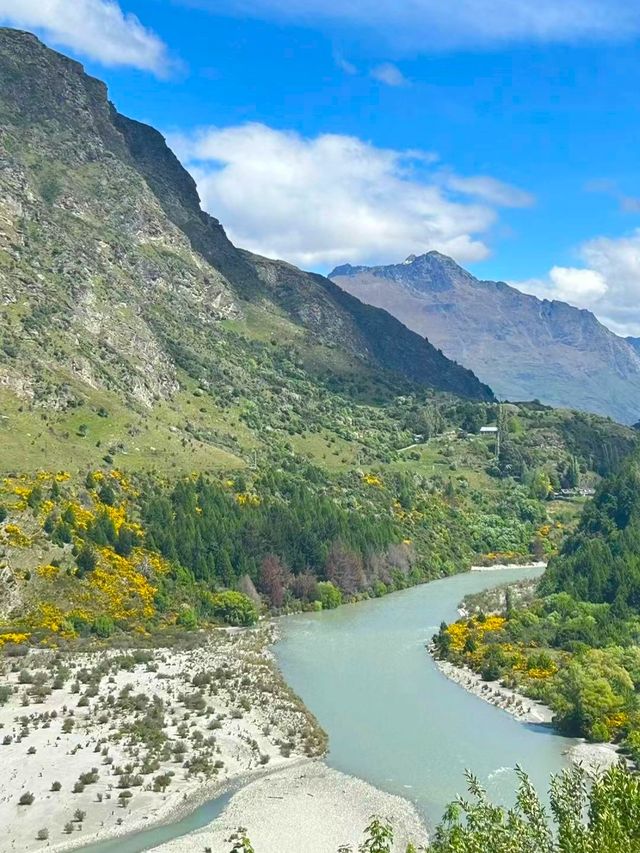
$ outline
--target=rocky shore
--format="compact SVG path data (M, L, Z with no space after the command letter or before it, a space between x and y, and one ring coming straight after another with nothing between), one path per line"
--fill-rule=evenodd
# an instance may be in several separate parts
M178 815L213 797L233 781L324 754L327 739L314 718L285 683L268 650L272 630L267 626L249 631L221 630L190 639L187 647L70 652L34 650L18 658L4 658L0 665L0 754L4 771L0 775L0 821L6 829L0 841L0 853L70 850L100 839L132 833L157 823L170 822Z
M522 722L544 724L551 724L553 714L550 709L543 705L501 685L499 681L484 681L480 675L465 667L458 667L450 662L434 658L436 666L445 676L463 687L469 692L487 702L508 712Z
M521 722L551 726L553 717L553 713L550 708L517 692L505 687L496 681L484 681L480 675L465 667L459 667L448 661L444 661L434 657L434 662L441 673L477 697L509 713ZM566 752L571 763L582 765L589 772L595 772L604 769L620 760L616 745L608 743L593 744L580 739Z
M500 564L479 565L471 566L470 571L475 572L493 572L501 570L526 569L544 569L547 564L543 561L539 561L535 562L516 563Z
M320 761L309 761L279 770L248 784L235 794L221 816L206 827L155 848L158 853L191 853L196 850L226 851L231 849L239 827L244 829L257 853L335 853L341 845L352 845L354 851L362 841L363 831L374 815L389 819L395 828L394 853L404 853L410 841L417 847L425 845L428 840L426 830L413 805L402 798L385 793L363 781L333 770Z

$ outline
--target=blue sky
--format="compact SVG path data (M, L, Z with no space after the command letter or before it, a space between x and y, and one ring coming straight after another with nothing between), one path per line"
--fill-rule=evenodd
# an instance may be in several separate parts
M90 72L106 81L118 110L161 129L197 178L205 206L225 224L232 238L246 247L325 272L337 263L389 263L434 248L447 252L480 277L507 280L542 296L557 297L591 309L616 331L640 334L640 180L637 164L640 76L640 12L621 0L459 0L454 10L442 0L227 0L48 0L0 0L0 21L35 31L47 42L82 60Z

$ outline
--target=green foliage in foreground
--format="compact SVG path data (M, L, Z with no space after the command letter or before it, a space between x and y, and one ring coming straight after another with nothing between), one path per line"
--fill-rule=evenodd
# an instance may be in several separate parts
M473 776L468 775L470 800L461 799L448 808L430 849L435 853L476 853L480 851L495 853L634 853L640 849L640 780L620 764L609 769L591 784L585 771L579 767L563 771L552 778L550 789L550 814L543 806L527 775L518 768L519 784L515 806L508 809L490 803L484 790Z
M474 776L467 774L470 799L460 798L448 807L428 849L429 853L638 853L640 849L640 779L621 765L610 768L595 780L589 779L585 771L579 767L563 771L552 778L549 792L550 810L543 806L527 775L517 767L519 782L515 806L508 808L492 803ZM376 817L372 819L357 853L390 853L394 848L394 830L389 823ZM231 853L254 853L254 848L242 829L235 837ZM356 853L349 845L338 848L338 853ZM417 853L419 849L410 844L405 853Z

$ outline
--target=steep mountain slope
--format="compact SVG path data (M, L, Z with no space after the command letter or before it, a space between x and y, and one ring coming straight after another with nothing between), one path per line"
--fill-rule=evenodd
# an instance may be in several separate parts
M90 398L94 409L144 409L164 401L180 410L175 397L194 384L222 401L232 396L253 399L270 384L268 375L257 363L255 350L265 343L282 385L283 362L314 362L306 379L318 386L330 373L359 378L361 387L401 387L404 381L477 399L492 399L492 394L471 372L456 365L392 317L348 298L330 281L235 249L219 223L201 210L195 184L155 130L118 114L108 100L105 85L87 76L80 65L46 48L33 35L5 29L0 30L0 385L27 403L64 411L81 407Z
M447 355L469 366L504 399L539 399L548 404L576 408L607 415L626 423L636 422L640 413L640 355L632 345L606 328L588 311L576 309L563 302L542 300L523 293L503 282L480 281L451 260L435 251L418 257L411 256L402 264L378 267L340 266L329 277L350 293L368 303L388 310L410 328L427 337Z

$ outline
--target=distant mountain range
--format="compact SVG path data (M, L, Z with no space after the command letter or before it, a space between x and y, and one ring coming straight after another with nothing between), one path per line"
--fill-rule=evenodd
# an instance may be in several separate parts
M523 293L503 282L483 281L476 278L447 256L433 251L423 255L408 257L403 263L374 267L343 265L333 270L329 277L347 291L367 303L388 310L411 329L426 337L446 355L470 368L502 398L513 400L537 399L549 405L576 408L609 416L623 423L636 423L640 417L640 339L619 337L599 322L591 312L573 307L563 302L543 300Z

